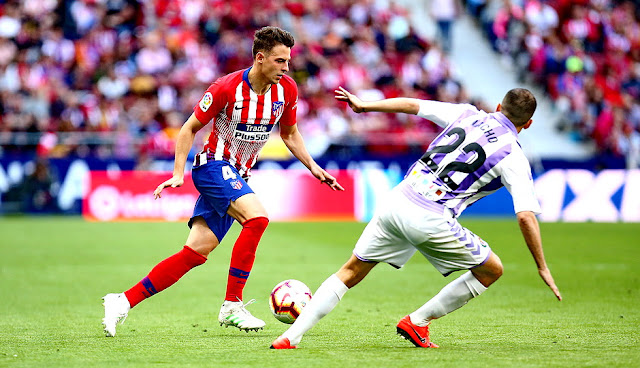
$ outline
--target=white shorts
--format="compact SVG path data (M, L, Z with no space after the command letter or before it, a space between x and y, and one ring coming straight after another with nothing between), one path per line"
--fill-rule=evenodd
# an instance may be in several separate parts
M420 251L444 277L455 271L469 269L483 264L492 252L489 245L479 237L467 229L461 226L448 209L440 208L434 203L434 208L427 208L409 200L397 186L376 212L358 240L353 252L356 257L363 261L380 262L385 262L397 268L403 267L415 252Z

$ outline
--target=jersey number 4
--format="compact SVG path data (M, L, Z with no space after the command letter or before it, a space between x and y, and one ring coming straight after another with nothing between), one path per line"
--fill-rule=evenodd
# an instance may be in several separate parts
M224 180L235 179L237 178L237 175L235 174L230 166L222 166L222 175Z
M421 159L432 171L437 174L442 181L452 190L458 189L459 184L455 183L448 175L451 171L457 172L472 173L481 167L484 163L486 159L486 153L480 144L473 142L466 145L462 148L463 152L468 153L475 152L476 156L471 163L455 161L449 162L445 167L439 167L432 158L437 153L448 154L456 150L465 141L466 134L463 128L453 128L445 135L448 137L457 136L456 140L450 144L435 147L424 154Z

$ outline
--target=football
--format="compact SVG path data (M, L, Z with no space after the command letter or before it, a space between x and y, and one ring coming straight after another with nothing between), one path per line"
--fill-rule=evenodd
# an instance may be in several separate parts
M291 324L295 321L307 303L311 300L312 294L309 288L303 282L296 280L290 279L281 282L275 286L271 293L269 300L269 306L275 318L284 323Z

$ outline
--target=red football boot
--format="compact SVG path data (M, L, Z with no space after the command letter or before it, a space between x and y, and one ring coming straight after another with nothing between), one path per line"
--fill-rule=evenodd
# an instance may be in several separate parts
M397 333L407 340L413 343L416 347L431 348L438 348L439 346L435 344L430 341L428 325L423 327L417 326L411 322L409 315L407 315L398 322L397 327Z
M292 346L289 339L281 336L274 340L271 346L269 347L272 349L296 349L296 346Z

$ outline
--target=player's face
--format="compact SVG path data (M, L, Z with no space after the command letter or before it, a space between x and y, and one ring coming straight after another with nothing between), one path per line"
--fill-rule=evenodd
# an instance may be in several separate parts
M291 57L291 49L283 44L278 44L265 55L262 65L262 70L265 77L273 84L277 84L285 73L289 71L289 65Z

